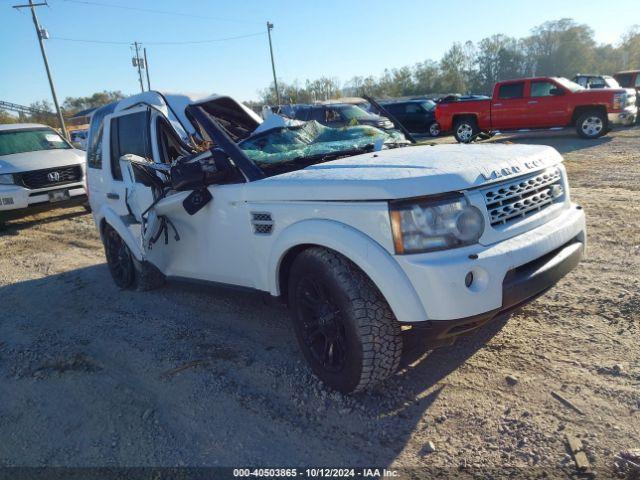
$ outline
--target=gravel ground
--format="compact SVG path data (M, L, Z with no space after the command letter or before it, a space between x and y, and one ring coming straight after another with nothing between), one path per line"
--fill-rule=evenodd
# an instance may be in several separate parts
M259 296L174 284L152 292L119 291L111 281L92 218L80 209L50 212L11 223L0 236L0 466L286 466L383 466L402 469L415 476L425 473L495 475L501 472L569 477L576 474L565 445L566 433L580 437L592 464L604 479L617 474L613 459L621 450L640 447L640 224L640 130L637 126L591 142L566 134L496 137L491 141L551 144L565 155L574 199L586 208L589 227L588 258L558 286L506 322L494 323L455 345L432 351L408 347L401 372L375 392L350 397L329 392L312 376L301 358L284 308L268 304ZM552 391L567 399L577 411L557 400Z

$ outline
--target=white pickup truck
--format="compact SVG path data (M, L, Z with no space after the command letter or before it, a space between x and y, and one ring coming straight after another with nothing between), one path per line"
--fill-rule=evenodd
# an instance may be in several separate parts
M87 174L91 208L104 243L109 268L116 284L122 288L152 288L171 278L245 287L281 298L291 309L294 329L302 351L314 372L331 388L346 392L368 389L393 374L399 366L405 329L421 329L436 340L448 342L510 312L545 292L580 262L586 244L585 217L581 207L571 202L566 172L560 154L551 147L527 145L466 145L408 146L395 136L370 127L350 127L339 131L309 123L301 125L269 124L229 97L214 96L198 100L181 95L147 92L99 109L93 116L88 143Z

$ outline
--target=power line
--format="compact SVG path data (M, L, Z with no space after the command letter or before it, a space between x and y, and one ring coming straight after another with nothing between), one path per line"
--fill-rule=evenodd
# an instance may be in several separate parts
M223 38L199 40L183 41L162 41L158 42L152 41L145 41L139 42L147 45L178 45L203 44L221 42L266 35L266 32L257 32L255 33ZM50 37L51 40L86 43L119 45L129 45L133 43L128 41L114 41L106 40L84 39L60 37Z
M112 4L94 1L84 0L62 0L71 3L86 5L120 9L150 13L195 18L230 22L241 23L251 23L256 24L259 22L248 21L244 20L210 16L180 12L154 9Z
M33 0L29 0L29 4L19 5L14 5L13 8L17 10L24 8L28 8L31 10L32 18L39 44L49 83L61 130L64 137L69 139L67 132L62 113L58 101L54 83L51 71L46 54L43 40L49 37L48 33L39 23L36 13L36 7L44 6L48 6L46 2L38 3L34 3Z

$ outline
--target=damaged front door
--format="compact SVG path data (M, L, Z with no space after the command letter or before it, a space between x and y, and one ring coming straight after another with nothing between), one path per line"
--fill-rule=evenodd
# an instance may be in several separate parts
M156 165L172 166L171 171L172 187L149 213L163 216L171 223L166 242L162 237L146 253L148 259L169 277L181 277L230 284L251 285L254 274L249 263L246 240L250 229L250 220L243 200L244 178L222 151L194 153L180 138L165 117L152 111L151 131L153 159ZM202 182L197 181L197 164L203 165ZM223 172L221 165L230 170L228 175L220 175L215 172L217 164L219 174Z
M132 212L129 200L131 185L124 181L121 158L128 155L133 155L144 161L152 161L150 122L151 114L150 109L144 105L112 114L105 118L105 142L108 138L108 156L107 167L109 171L105 176L105 192L106 200L112 210L120 217L136 239L140 240L141 232L140 221ZM150 204L153 200L151 189L143 184L136 182L135 197L139 205Z

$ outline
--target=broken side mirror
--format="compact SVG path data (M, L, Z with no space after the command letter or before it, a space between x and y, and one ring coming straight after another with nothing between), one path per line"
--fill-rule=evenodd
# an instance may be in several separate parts
M233 171L234 167L228 155L220 149L210 149L211 156L208 162L203 164L203 169L205 172L205 182L207 185L218 184L222 183L229 178Z
M211 185L219 184L224 182L232 172L233 166L227 156L222 152L212 150L204 153L184 157L175 165L171 167L171 179L173 189L178 191L195 190Z

